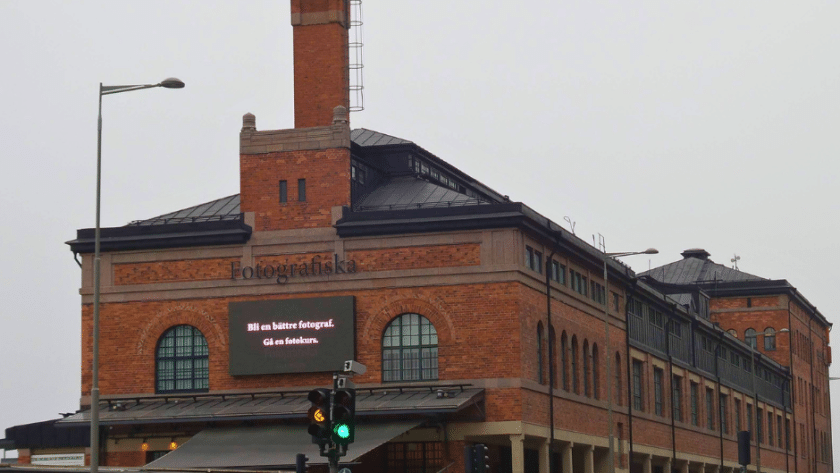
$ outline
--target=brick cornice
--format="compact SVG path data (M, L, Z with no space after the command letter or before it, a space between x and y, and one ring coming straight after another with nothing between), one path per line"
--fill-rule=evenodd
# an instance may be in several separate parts
M279 130L259 131L244 128L240 134L240 155L246 155L263 154L277 152L345 148L349 150L351 144L349 124L336 124L329 126Z

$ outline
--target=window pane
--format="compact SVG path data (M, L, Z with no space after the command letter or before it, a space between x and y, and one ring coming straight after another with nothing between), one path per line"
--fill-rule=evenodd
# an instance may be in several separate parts
M206 339L199 330L187 325L180 325L170 329L160 339L156 353L156 391L162 393L171 392L205 390L209 389L209 351Z
M438 378L438 352L437 348L438 338L434 327L429 320L419 314L409 313L395 318L385 330L382 343L382 350L383 381L408 381L431 380Z

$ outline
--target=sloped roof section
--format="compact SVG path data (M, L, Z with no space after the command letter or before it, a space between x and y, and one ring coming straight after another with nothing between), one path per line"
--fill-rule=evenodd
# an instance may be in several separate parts
M413 176L402 176L391 179L386 183L378 187L364 197L354 206L356 211L387 210L396 210L464 206L486 204L478 199L466 195L453 190Z
M392 145L413 144L413 142L403 139L382 133L362 128L351 131L351 141L360 146L365 147L385 146Z
M700 282L713 282L766 281L767 279L718 264L709 259L710 254L700 249L691 249L682 253L684 259L640 273L639 276L648 276L658 281L668 284L690 284Z
M100 412L100 424L105 425L122 425L199 422L262 420L304 418L311 404L306 397L307 392L261 393L233 395L208 394L160 396L150 396L102 401ZM483 389L462 385L442 384L438 386L382 388L357 391L356 412L358 416L389 416L432 415L457 412L482 398L484 394ZM91 411L85 410L58 421L62 425L89 424Z
M180 223L191 223L208 221L231 220L237 219L240 214L240 195L234 195L215 200L148 219L130 222L129 226L158 225Z

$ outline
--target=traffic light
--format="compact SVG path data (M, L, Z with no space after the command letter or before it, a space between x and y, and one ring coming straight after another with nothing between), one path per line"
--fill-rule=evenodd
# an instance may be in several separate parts
M483 444L477 444L473 446L473 451L472 468L475 473L486 473L490 468L489 464L490 460L488 454L489 448Z
M306 473L306 463L309 459L305 454L299 453L296 456L296 473Z
M338 445L347 445L354 442L355 424L355 389L336 389L333 399L333 408L331 416L331 438L334 443Z
M331 395L330 390L323 388L318 388L309 392L308 399L312 404L308 412L308 416L310 423L308 431L313 437L312 442L321 445L328 443L330 438L330 427L331 423L330 414L330 401Z
M465 472L468 473L475 473L474 464L474 455L475 451L473 446L467 445L464 448Z

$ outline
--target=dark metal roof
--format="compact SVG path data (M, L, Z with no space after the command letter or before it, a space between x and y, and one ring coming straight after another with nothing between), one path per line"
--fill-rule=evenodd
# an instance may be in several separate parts
M207 394L190 396L146 397L110 401L103 403L100 413L100 424L105 425L126 425L177 422L198 422L240 420L263 420L297 418L304 418L311 404L306 397L308 392L252 394L244 395L217 395ZM404 415L414 414L418 415L455 412L483 394L483 389L469 389L459 385L427 388L403 388L367 390L357 390L356 413L361 416ZM90 411L83 411L59 421L62 424L90 423ZM450 395L438 398L437 389L441 389Z
M88 447L90 439L90 425L56 426L63 419L54 419L47 421L14 426L5 429L5 439L0 440L0 448L9 449L42 448Z
M363 147L385 146L392 145L414 144L413 142L382 133L362 128L351 131L351 141L356 144Z
M354 206L357 211L408 209L478 205L487 203L453 190L413 176L402 176L391 179L386 183L378 187L364 197Z
M751 281L760 281L768 279L747 273L715 263L708 258L709 254L703 250L695 249L683 252L684 259L640 273L639 276L649 276L655 280L669 284L688 284L717 281L722 282Z
M234 220L240 216L240 196L237 194L195 206L162 215L148 219L133 221L128 226L154 225L158 225L180 223L187 223L224 220Z
M198 221L186 223L170 223L163 225L152 224L127 226L101 229L101 251L112 251L219 245L244 244L250 238L252 230L244 221L242 213L228 219ZM95 235L95 228L77 230L77 239L66 242L74 253L94 253Z

